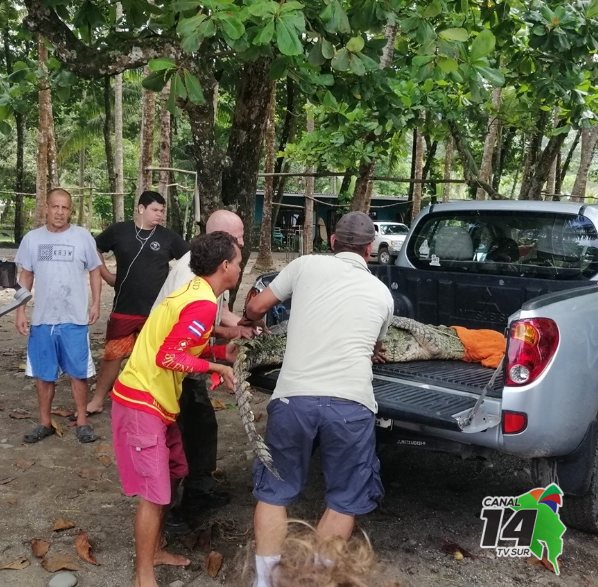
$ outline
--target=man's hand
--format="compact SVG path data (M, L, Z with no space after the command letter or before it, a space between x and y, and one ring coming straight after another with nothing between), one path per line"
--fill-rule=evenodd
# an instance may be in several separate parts
M226 360L232 363L236 360L238 353L239 348L237 344L233 343L228 343L226 346Z
M252 321L245 317L244 317L239 320L238 326L242 326L251 329L254 337L264 332L268 333L271 331L267 328L264 317L263 319Z
M88 324L91 325L95 323L99 319L100 315L100 307L99 302L96 304L92 304L90 307L88 317Z
M240 325L235 326L219 326L215 328L215 334L228 340L237 339L250 339L254 337L254 332L251 327Z
M236 380L233 373L233 369L229 366L224 365L216 363L210 363L210 371L216 372L221 376L223 385L229 389L230 391L234 391Z
M372 356L372 362L376 364L386 363L388 360L385 355L386 349L381 342L377 342L374 349L374 352Z
M17 308L16 313L15 323L16 329L22 336L27 336L29 332L29 325L25 309L22 305L21 307Z

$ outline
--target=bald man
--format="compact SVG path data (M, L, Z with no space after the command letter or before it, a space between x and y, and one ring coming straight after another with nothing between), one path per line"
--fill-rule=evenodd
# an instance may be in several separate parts
M92 235L85 228L70 224L72 209L71 195L64 189L56 188L47 193L45 225L27 233L20 244L15 260L20 269L19 284L31 291L35 279L36 286L35 299L30 328L24 304L18 308L16 314L16 328L21 335L29 334L27 354L27 375L35 377L39 411L39 424L22 439L27 443L36 443L56 433L51 420L51 409L55 391L55 383L63 371L69 376L77 411L75 435L81 443L93 442L98 438L87 422L85 409L88 390L88 378L95 374L89 343L88 325L96 322L99 316L101 287L100 262ZM92 299L88 308L87 275L90 283Z
M205 377L187 377L183 382L183 390L180 400L181 410L178 420L190 472L185 480L180 512L176 511L169 513L166 523L166 530L172 533L187 531L188 526L184 520L192 518L206 509L225 505L230 499L228 493L217 489L217 484L212 475L216 468L218 427L215 413L208 395ZM239 325L240 318L228 309L228 292L224 292L218 299L218 313L215 324L214 333L216 337L229 340L235 338L251 338L254 333L253 328ZM241 247L244 243L244 227L241 218L236 214L227 210L217 210L209 217L206 224L206 233L224 231L234 236ZM172 269L157 297L154 308L166 297L194 277L189 267L190 252L179 259Z

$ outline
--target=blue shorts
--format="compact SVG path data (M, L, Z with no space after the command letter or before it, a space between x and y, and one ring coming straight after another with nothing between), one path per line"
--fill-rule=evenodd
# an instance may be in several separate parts
M87 325L64 324L50 325L43 324L31 327L28 343L26 374L42 381L53 382L57 380L62 372L76 379L86 379L96 374L90 351L88 329Z
M269 504L286 506L297 498L306 485L314 442L318 438L326 490L325 500L328 508L337 512L349 515L359 515L368 513L376 508L384 494L380 476L380 465L375 449L374 414L363 405L352 401L326 396L295 396L272 400L268 406L268 421L265 441L271 450L274 464L283 480L278 480L256 459L253 471L254 489L253 494L258 500Z

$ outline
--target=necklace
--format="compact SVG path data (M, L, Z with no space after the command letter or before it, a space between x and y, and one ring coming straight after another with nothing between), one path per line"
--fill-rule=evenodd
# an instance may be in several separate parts
M136 240L142 244L142 246L152 237L156 229L157 224L156 226L155 224L154 226L150 232L146 237L142 237L141 235L141 231L144 230L149 230L138 227L135 224L135 230Z

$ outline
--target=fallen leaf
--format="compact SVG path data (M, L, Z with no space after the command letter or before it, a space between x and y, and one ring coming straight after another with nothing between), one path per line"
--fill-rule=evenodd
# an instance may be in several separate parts
M19 409L14 409L9 413L9 417L15 419L27 419L32 417L30 413L25 410Z
M22 371L26 371L26 367L27 367L26 363L21 363L18 365L18 369Z
M221 401L217 399L211 399L211 404L214 410L216 411L225 410L227 409L226 404Z
M112 447L110 444L106 443L99 443L95 448L94 452L97 454L102 454L111 455L112 453Z
M77 554L81 559L94 565L98 565L98 563L94 556L92 552L92 548L88 538L88 534L82 530L75 538L74 542Z
M44 557L48 551L50 547L50 543L42 539L35 538L31 540L31 545L32 553L35 557L40 558Z
M211 578L215 578L218 574L222 566L223 560L223 555L216 551L211 551L208 555L206 559L206 567L207 573Z
M59 518L55 520L53 527L53 531L60 531L68 529L70 529L76 526L76 525L73 521L67 520L63 518Z
M545 557L544 556L541 560L535 557L530 557L532 558L527 559L527 563L531 565L537 566L541 566L545 568L554 573L554 568L551 562Z
M108 467L112 464L112 459L109 455L103 454L102 454L97 457L97 459L103 466Z
M0 485L5 485L9 483L15 479L15 477L8 477L0 479Z
M470 558L474 558L472 554L457 543L446 540L443 540L441 547L442 551L453 556L457 560L461 560L465 557Z
M70 555L64 554L60 554L53 556L44 558L41 563L42 567L46 570L50 572L55 572L61 570L67 570L76 571L80 570L80 568Z
M15 462L15 466L19 469L23 471L25 471L32 467L35 463L35 461L31 460L21 459L17 459Z
M89 480L100 480L102 474L101 470L97 469L91 469L85 468L87 469L82 469L78 471L78 474L81 478Z
M51 425L55 428L55 432L58 436L62 438L64 436L65 428L62 424L58 423L56 419L55 418L51 418Z
M254 414L254 420L255 422L259 422L263 419L264 415L264 413L262 412L258 412Z
M71 410L70 410L63 408L57 408L51 410L51 414L63 417L68 417L73 415L75 413Z
M21 557L11 562L0 565L0 570L22 570L30 565L30 561L25 557Z

